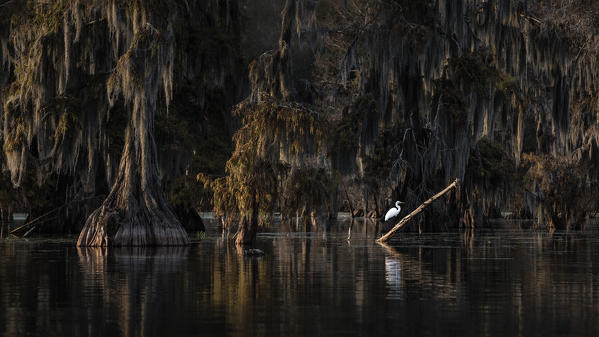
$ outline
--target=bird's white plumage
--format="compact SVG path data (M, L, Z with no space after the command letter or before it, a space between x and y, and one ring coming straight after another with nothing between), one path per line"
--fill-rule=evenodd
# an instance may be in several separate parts
M388 210L388 211L385 215L385 221L387 221L392 218L398 215L399 215L401 209L400 205L400 201L396 201L395 205L396 207L397 208L392 208Z

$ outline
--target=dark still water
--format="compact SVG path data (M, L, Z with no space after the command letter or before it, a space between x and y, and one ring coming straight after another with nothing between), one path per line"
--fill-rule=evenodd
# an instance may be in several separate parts
M335 335L380 336L599 336L599 237L596 233L554 234L517 231L481 232L453 234L403 235L389 248L374 243L377 227L356 222L350 241L347 241L347 223L335 226L326 232L292 233L279 230L260 234L257 246L267 253L263 258L249 258L238 254L231 242L213 231L198 243L186 248L136 249L76 249L75 239L51 240L45 239L0 241L0 336L330 336Z

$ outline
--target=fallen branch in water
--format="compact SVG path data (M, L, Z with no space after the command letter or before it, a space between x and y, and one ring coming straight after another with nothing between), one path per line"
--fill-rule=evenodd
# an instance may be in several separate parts
M100 195L96 196L72 201L64 204L38 217L28 222L23 225L13 229L9 232L9 234L13 234L18 232L38 222L49 215L64 208L73 204L81 202L100 198L104 198L106 196ZM31 231L29 231L23 236L26 236Z
M455 179L453 183L448 186L442 191L432 197L424 202L420 206L405 217L386 234L376 241L380 243L387 241L395 232L401 228L410 220L421 212L434 201L442 196L452 189L456 187L459 183L459 179Z

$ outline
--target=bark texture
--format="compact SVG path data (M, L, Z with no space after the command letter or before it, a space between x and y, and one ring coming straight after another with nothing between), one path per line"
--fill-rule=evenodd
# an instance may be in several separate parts
M189 243L187 234L169 207L165 199L156 169L156 156L153 142L146 128L152 124L145 120L149 124L138 127L131 125L127 137L127 142L122 156L117 179L109 195L100 208L94 211L87 220L77 242L77 246L138 246L161 245L185 245Z
M112 105L119 99L124 99L126 105L131 111L122 154L116 179L108 196L101 206L89 216L79 237L78 246L111 246L184 245L190 243L187 234L169 207L164 195L159 178L156 145L153 137L154 119L158 98L162 94L168 105L172 90L172 82L175 48L174 32L171 24L177 15L176 11L171 13L167 21L157 27L149 21L138 30L128 51L120 58L114 73L109 80L108 92L109 100Z

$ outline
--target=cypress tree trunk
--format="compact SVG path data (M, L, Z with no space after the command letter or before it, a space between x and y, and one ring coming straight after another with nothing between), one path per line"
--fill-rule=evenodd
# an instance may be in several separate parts
M159 180L156 145L153 137L154 115L159 95L162 89L168 105L172 83L172 74L174 54L174 34L171 26L165 27L160 31L149 23L138 31L128 51L119 60L114 74L109 82L108 94L112 105L121 97L124 98L125 104L131 111L118 173L110 193L100 207L89 216L79 237L78 246L139 246L162 245L184 245L189 243L188 236L168 205Z
M156 160L156 151L153 138L149 132L153 125L153 119L146 116L141 116L136 124L133 117L127 131L126 142L121 159L117 178L110 193L101 206L90 215L79 237L77 246L139 246L162 245L185 245L189 243L187 234L167 204L158 176Z
M258 222L258 216L259 212L258 205L256 200L255 191L252 196L251 207L251 212L242 216L238 229L235 235L235 243L239 246L254 247L257 232Z

